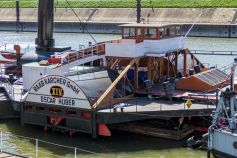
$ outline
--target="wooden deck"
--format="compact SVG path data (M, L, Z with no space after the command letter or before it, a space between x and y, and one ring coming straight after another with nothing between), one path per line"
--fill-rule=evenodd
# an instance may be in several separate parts
M113 112L115 108L116 110L117 108L117 112L120 112L120 109L123 108L123 112L150 112L163 111L167 111L190 110L196 110L211 109L215 109L215 105L212 105L204 103L193 103L193 104L189 109L186 105L184 100L184 102L179 102L163 100L159 100L143 98L137 98L139 99L134 99L125 101L122 103L112 106L110 110L110 108L101 110L98 111L101 112Z
M1 152L0 153L0 158L23 158L21 156L17 156L12 154Z
M97 122L101 122L109 124L116 123L128 122L142 120L159 118L163 117L167 118L176 117L191 117L210 116L210 115L215 108L215 105L211 105L200 103L193 103L193 105L189 108L185 105L185 101L183 102L168 101L156 99L152 99L138 98L140 99L136 99L128 100L122 103L103 109L97 111Z

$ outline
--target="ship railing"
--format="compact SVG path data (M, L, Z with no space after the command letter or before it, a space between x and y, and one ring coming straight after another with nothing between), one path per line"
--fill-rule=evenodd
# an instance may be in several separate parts
M5 90L12 100L14 99L13 94L13 90L14 92L12 85L8 80L9 79L1 79L1 86L5 88Z
M216 122L216 124L222 128L229 128L229 127L232 122L236 124L237 126L237 119L228 118L226 117L222 117L218 116ZM219 113L218 111L217 113Z
M12 90L12 98L16 101L21 101L23 98L24 92L23 88L19 88L12 86L13 87Z
M152 111L161 111L172 110L168 108L171 108L170 106L168 107L169 103L172 103L173 103L174 109L178 109L174 106L178 106L180 108L177 110L189 110L193 108L193 106L195 110L195 104L199 106L200 110L205 109L214 109L215 107L215 103L210 99L205 100L189 99L191 100L193 105L190 106L192 107L188 107L187 102L188 98L182 98L182 101L174 101L170 100L170 102L166 100L168 102L163 102L164 100L161 100L162 96L152 97L153 96L147 97L139 97L123 98L109 99L111 100L107 101L107 106L101 108L101 110L110 110L108 111L112 113L115 112L134 112L135 114L149 110ZM155 106L153 108L151 107L150 109L148 108L143 109L142 107L149 106L150 103ZM96 110L100 108L101 107L97 107L97 109ZM96 100L96 97L95 99L92 100Z
M219 68L220 70L228 74L229 73L231 72L231 68L233 67L233 63L226 65Z
M20 101L23 97L23 88L18 88L14 87L14 85L10 83L11 82L7 79L1 79L0 81L1 86L5 88L5 90L9 96L11 100Z
M0 83L1 87L3 87L7 93L11 100L15 100L17 97L17 101L20 101L22 99L23 95L23 88L19 88L14 86L14 84L13 84L8 80L10 79L7 79L4 72L5 72L5 68L1 67L1 71L0 74L1 72L0 76L1 74Z
M232 55L230 56L234 55L233 56L237 55L237 51L220 51L206 50L190 50L193 54L202 55Z
M0 152L4 153L8 153L21 157L33 157L37 158L50 157L59 157L57 158L72 157L77 158L82 157L86 157L91 154L91 157L113 157L111 156L112 155L99 153L92 151L80 148L81 147L75 147L59 144L44 140L20 135L13 134L9 132L5 132L1 131L0 134Z
M211 105L216 105L215 101L213 100L218 100L218 96L216 95L211 95L204 93L200 93L198 94L188 94L188 99L195 100L195 103L200 103L200 104L202 103L208 105L206 106ZM199 99L195 97L197 97L202 97Z
M13 97L13 87L9 80L6 78L4 78L6 77L2 75L6 75L2 72L2 68L1 70L1 77L0 81L1 87L3 87L11 99L15 99Z
M78 60L82 59L96 55L104 55L105 53L105 43L98 43L100 44L93 45L87 48L84 48L75 52L69 53L66 57L61 59L63 61L61 61L65 66L65 64L69 64Z

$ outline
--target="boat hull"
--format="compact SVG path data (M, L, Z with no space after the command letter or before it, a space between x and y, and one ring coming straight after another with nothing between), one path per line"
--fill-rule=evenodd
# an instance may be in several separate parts
M209 146L214 155L219 158L237 158L237 133L229 130L221 129L214 129L209 132L210 137Z
M216 150L212 150L213 156L216 158L236 158L236 156L230 155L226 153Z

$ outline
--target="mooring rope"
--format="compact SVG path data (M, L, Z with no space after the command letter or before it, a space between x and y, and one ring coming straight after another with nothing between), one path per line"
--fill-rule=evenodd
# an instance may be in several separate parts
M186 38L191 31L195 25L199 20L203 13L203 10L201 8L201 12L198 17L197 17L192 25L185 35L184 38Z
M74 14L77 18L80 23L84 24L75 11L71 5L68 0L65 0ZM96 44L97 42L96 40L93 36L88 30L86 26L87 25L83 25L87 33L92 39Z

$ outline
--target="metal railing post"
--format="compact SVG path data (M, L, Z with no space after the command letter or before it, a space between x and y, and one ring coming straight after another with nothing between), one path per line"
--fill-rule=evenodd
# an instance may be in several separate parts
M1 147L0 151L3 152L3 132L1 130L0 137L0 149Z
M36 153L35 157L38 158L38 139L36 139L36 152L35 155Z
M93 50L94 52L93 47L92 45L92 47L92 57L94 54Z
M74 148L74 158L77 158L77 148Z
M112 110L111 98L110 101L110 114Z
M13 87L13 94L12 93L13 100L15 97L15 92L14 91L15 91Z
M20 89L20 97L22 100L23 89Z
M136 100L136 114L137 112L137 98Z

